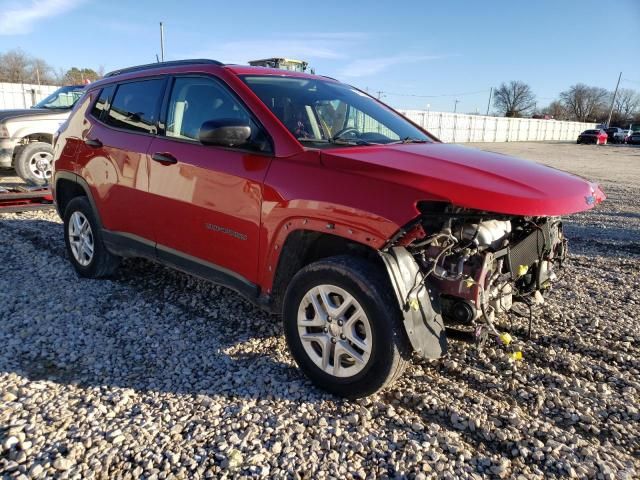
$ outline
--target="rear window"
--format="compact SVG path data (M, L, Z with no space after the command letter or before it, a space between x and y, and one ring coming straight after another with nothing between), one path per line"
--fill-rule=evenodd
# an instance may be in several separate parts
M164 79L154 79L141 81L124 83L118 86L109 111L104 122L112 126L138 132L151 133L156 133L159 107L164 85Z
M599 130L587 130L583 133L586 134L598 134L600 133Z
M98 98L91 111L91 115L98 119L102 119L103 112L108 108L108 104L109 100L112 96L113 92L115 88L112 84L102 89Z

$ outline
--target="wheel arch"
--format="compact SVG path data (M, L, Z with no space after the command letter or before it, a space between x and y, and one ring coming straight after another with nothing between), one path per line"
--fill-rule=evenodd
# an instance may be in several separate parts
M52 145L53 141L53 133L37 132L33 132L31 133L23 134L19 141L21 142L25 142L29 143L38 141L39 142L47 143Z
M71 172L60 171L62 172L55 172L54 182L52 184L52 192L57 211L60 217L63 218L66 207L71 200L79 196L86 196L92 208L99 226L102 228L102 224L99 212L96 206L88 184L83 178Z
M15 164L23 147L30 143L39 142L48 143L49 145L53 145L53 133L44 132L39 130L31 131L27 129L23 129L16 132L12 135L12 140L15 145L13 154L12 163Z
M366 259L378 265L383 269L385 268L378 251L377 244L373 246L373 235L366 235L364 241L355 238L355 231L351 228L329 232L321 230L308 219L305 228L299 228L291 231L283 240L281 246L277 242L274 246L266 273L270 280L270 285L267 289L271 312L281 312L284 296L291 280L296 273L307 265L321 259L344 254ZM272 262L277 266L274 270L271 266Z

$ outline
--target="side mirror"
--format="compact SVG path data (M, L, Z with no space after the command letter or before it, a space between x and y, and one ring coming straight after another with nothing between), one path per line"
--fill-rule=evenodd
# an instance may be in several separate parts
M230 147L242 145L248 141L251 135L251 127L245 121L238 119L220 119L216 120L205 121L202 125L199 131L198 139L202 144L209 145L216 145Z

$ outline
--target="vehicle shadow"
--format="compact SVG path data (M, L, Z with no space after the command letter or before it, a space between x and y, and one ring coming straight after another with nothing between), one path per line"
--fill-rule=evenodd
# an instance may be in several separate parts
M42 220L14 220L0 218L0 228L11 230L23 244L19 247L45 258L35 267L17 264L23 256L0 248L0 259L5 270L2 280L5 289L14 284L16 291L7 294L15 299L0 305L0 339L6 346L0 350L0 371L12 372L33 380L46 380L85 387L110 386L133 389L139 392L162 392L192 395L222 395L234 397L297 399L314 402L333 397L313 387L296 367L288 353L279 318L264 312L235 292L143 259L125 259L113 279L91 280L78 277L66 257L61 224ZM48 286L37 296L28 299L20 293L19 281L26 275L30 276L29 283Z

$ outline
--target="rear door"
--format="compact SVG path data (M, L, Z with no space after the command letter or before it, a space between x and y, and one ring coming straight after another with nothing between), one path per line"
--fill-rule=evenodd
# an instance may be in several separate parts
M210 76L178 76L173 79L165 101L166 128L152 141L149 149L150 165L149 189L154 206L151 216L155 227L158 257L170 263L194 268L194 262L200 267L213 269L241 280L256 281L263 180L272 159L268 148L256 149L245 146L233 148L204 145L197 140L200 127L205 121L226 119L243 120L252 127L252 140L268 145L266 134L235 94L219 80Z
M78 157L81 174L89 184L98 207L104 228L109 231L147 240L152 252L153 227L149 219L152 208L149 197L148 159L147 153L153 137L157 132L157 124L166 78L154 78L125 82L113 87L105 87L91 114L96 120L82 134L82 143Z

